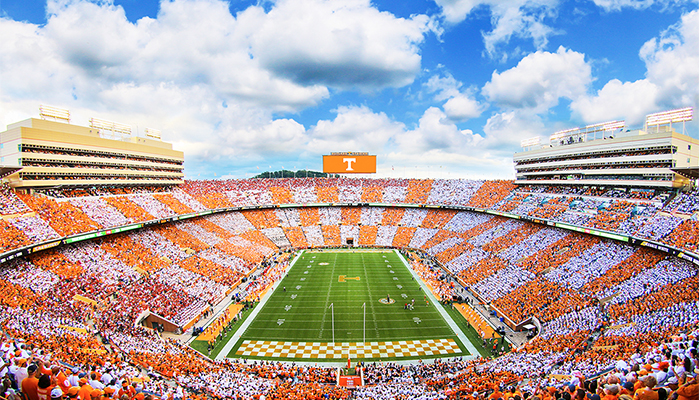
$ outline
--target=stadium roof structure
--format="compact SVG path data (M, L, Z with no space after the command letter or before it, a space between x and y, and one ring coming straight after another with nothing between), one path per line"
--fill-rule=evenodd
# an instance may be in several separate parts
M672 168L671 170L678 174L691 179L697 180L699 176L699 167L695 166L696 167L676 168Z
M0 165L0 179L5 178L5 177L13 174L21 170L24 167L18 166L12 166Z

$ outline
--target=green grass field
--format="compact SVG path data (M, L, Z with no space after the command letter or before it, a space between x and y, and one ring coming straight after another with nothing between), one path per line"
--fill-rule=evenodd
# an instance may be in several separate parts
M307 251L299 258L229 354L229 358L234 356L243 339L300 342L332 342L335 331L335 342L363 342L363 303L366 309L365 342L376 342L451 338L461 347L463 356L469 353L432 303L426 304L425 293L395 252L311 252ZM413 310L404 309L404 305L415 300ZM388 295L394 304L385 304L379 300L386 300Z

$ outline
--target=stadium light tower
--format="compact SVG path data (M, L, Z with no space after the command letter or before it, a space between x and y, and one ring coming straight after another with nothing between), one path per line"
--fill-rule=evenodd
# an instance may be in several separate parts
M671 129L674 122L683 122L683 132L685 132L685 122L693 120L693 108L691 107L684 108L667 111L647 115L645 123L645 130L649 131L650 127L656 126L656 131L659 131L660 126L668 124L670 130Z
M70 112L69 110L51 106L44 105L40 105L39 109L41 114L39 114L42 119L52 118L54 120L58 120L66 123L70 123Z
M107 131L111 132L112 138L115 138L118 134L121 139L131 136L132 132L131 126L124 124L114 122L95 118L90 118L90 127L97 129L102 134L106 133Z
M150 137L154 139L161 140L161 131L156 129L149 128L145 128L145 133L147 137Z

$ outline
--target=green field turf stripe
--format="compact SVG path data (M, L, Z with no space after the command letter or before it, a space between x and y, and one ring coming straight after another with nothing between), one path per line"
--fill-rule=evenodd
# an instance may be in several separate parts
M473 344L459 328L452 318L448 314L442 307L436 307L438 311L443 317L450 327L454 332L462 343L468 350L471 354L475 355L480 353ZM406 267L415 277L426 293L431 299L435 304L439 304L438 300L434 296L427 286L424 283L413 269L409 266L407 261L403 258L401 258L402 262L406 265ZM397 249L394 251L398 253Z
M215 359L218 360L222 360L227 357L227 356L255 319L262 308L262 305L273 295L275 286L273 286L273 290L269 290L263 297L260 304L256 307L255 307L251 313L236 331L232 337L221 350ZM289 271L302 255L303 251L295 257L287 268L285 273Z
M362 321L362 304L366 304L366 341L453 338L458 344L462 341L436 307L437 301L432 297L427 307L423 297L427 292L397 252L370 253L366 252L348 253L319 253L303 252L295 261L275 291L257 308L260 312L241 337L231 348L237 348L243 340L267 340L301 342L332 342L331 322L329 304L334 303L335 335L337 341L361 341L363 336ZM388 295L394 300L394 304L383 304L378 301ZM415 307L410 310L404 308L404 303L409 303L415 298ZM340 275L346 276L345 281L339 282ZM460 344L462 349L466 351L466 344ZM357 276L359 280L351 280Z
M329 277L330 282L326 291L326 297L321 325L321 328L318 335L319 339L323 337L324 328L330 305L330 298L332 287L333 279L333 275L334 275L337 256L336 256L334 261L335 262L331 263L332 267L331 273ZM333 315L331 315L331 319L333 319ZM318 267L321 268L320 264Z
M380 335L377 323L377 315L375 312L375 306L373 301L369 301L366 307L369 306L370 316L371 314L370 323L374 326L375 338L379 338ZM363 266L362 271L364 278L366 288L368 295L367 297L372 298L372 294L370 286L370 281L367 272L367 267L364 262L364 256L363 259Z

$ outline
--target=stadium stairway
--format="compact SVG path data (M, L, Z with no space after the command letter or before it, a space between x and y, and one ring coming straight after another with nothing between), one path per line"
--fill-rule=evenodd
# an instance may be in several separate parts
M515 332L510 327L503 323L496 317L489 313L484 304L480 303L472 294L467 291L463 291L463 296L469 299L469 301L473 309L477 311L488 324L495 330L500 326L504 327L506 332L505 339L514 347L519 347L528 342L527 333L525 332Z

